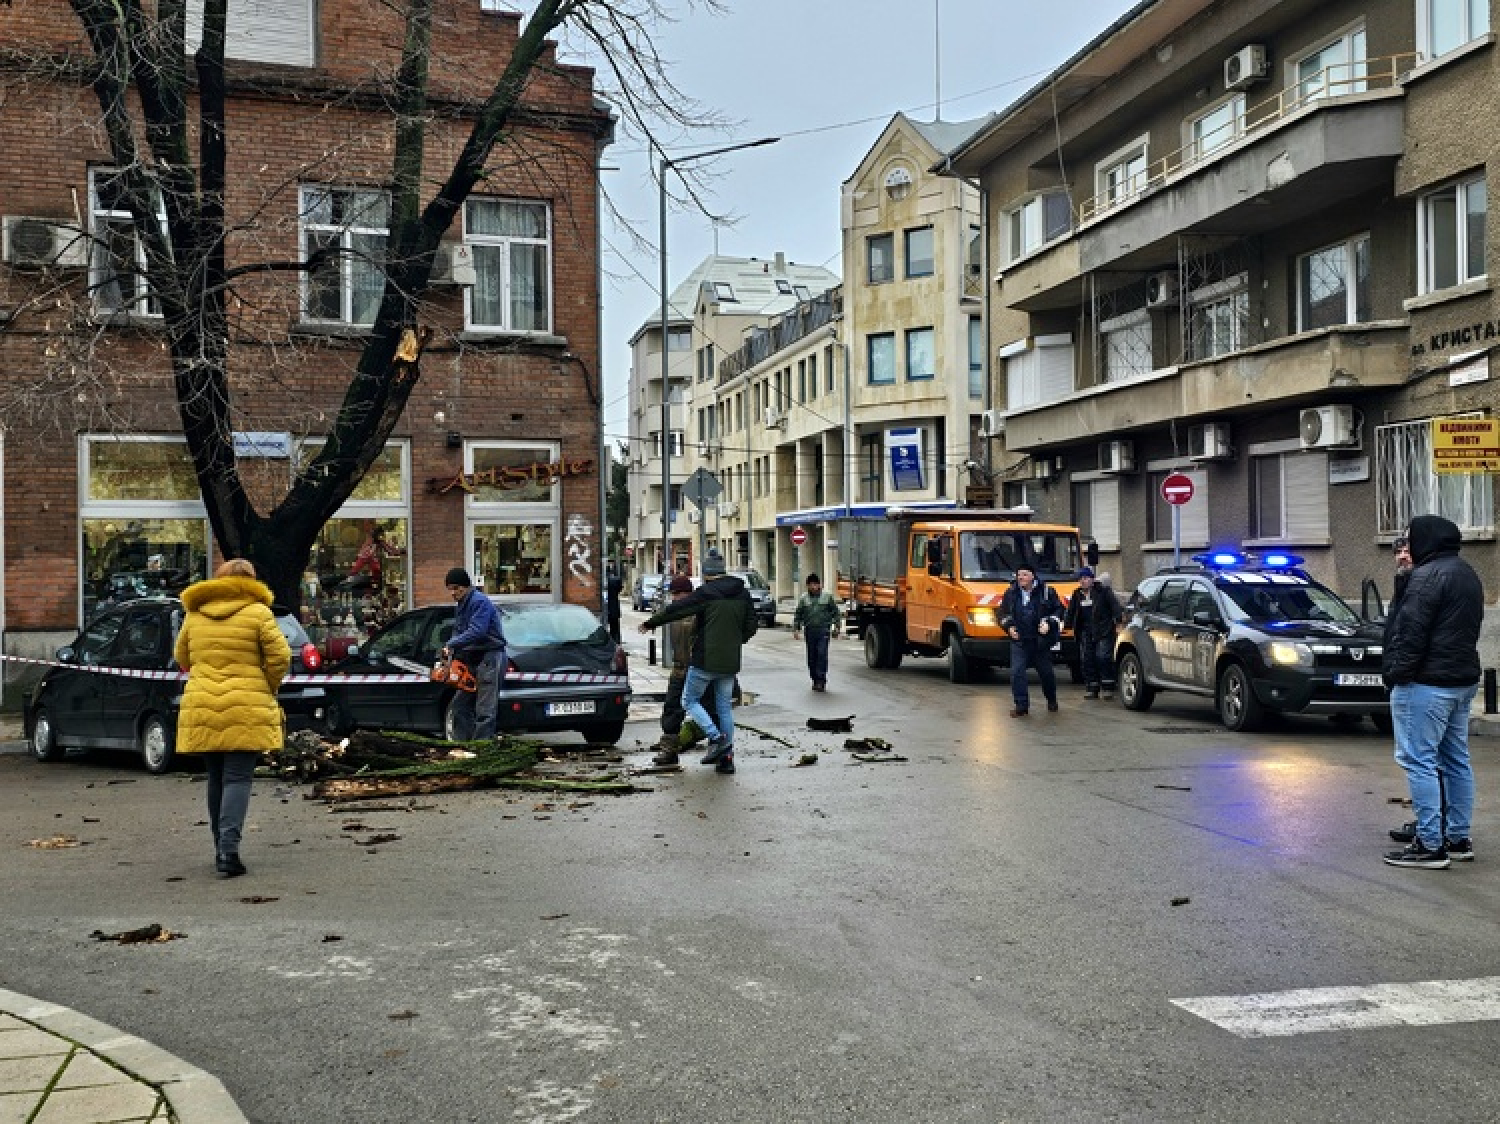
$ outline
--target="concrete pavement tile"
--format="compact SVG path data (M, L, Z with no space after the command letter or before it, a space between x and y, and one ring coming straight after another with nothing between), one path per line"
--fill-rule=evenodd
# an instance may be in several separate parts
M41 1056L43 1057L0 1058L0 1093L28 1091L43 1091L48 1087L62 1062L62 1058L58 1056Z
M0 1124L26 1124L42 1098L39 1093L0 1093Z
M22 1024L20 1028L0 1031L0 1058L32 1057L65 1054L73 1048L72 1044L44 1031Z
M153 1088L134 1081L127 1083L80 1089L54 1090L33 1118L32 1124L100 1124L107 1122L151 1119L161 1099L161 1094Z
M78 1088L131 1082L133 1078L120 1070L110 1066L89 1052L81 1050L67 1063L56 1084L56 1088Z

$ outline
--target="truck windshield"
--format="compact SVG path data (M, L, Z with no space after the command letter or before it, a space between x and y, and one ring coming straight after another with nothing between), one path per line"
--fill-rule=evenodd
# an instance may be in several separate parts
M969 581L1009 581L1014 579L1017 565L1029 565L1041 579L1072 579L1082 563L1079 539L1071 532L1030 530L998 531L964 531L960 535L961 577Z

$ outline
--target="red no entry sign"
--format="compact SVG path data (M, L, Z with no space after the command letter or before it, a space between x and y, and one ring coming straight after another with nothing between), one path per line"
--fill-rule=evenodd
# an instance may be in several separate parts
M1170 473L1163 479L1160 490L1163 500L1170 505L1183 505L1188 503L1194 495L1194 485L1190 476L1180 473Z
M796 526L790 533L790 540L792 544L799 547L807 541L807 532L800 526Z

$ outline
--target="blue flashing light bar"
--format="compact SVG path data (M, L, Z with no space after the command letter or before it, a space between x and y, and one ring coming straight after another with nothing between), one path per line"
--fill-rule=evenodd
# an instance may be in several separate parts
M1301 556L1283 552L1276 552L1263 555L1261 559L1262 565L1271 568L1281 569L1299 567L1306 560Z
M1217 551L1191 556L1193 562L1206 568L1227 568L1246 565L1247 559L1243 554L1229 551Z

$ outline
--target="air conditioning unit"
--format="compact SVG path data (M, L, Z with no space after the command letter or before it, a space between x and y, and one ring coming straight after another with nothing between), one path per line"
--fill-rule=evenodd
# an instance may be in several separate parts
M1229 439L1229 424L1215 422L1189 427L1187 436L1188 458L1193 461L1211 461L1231 458L1233 454Z
M1154 274L1147 279L1146 288L1146 303L1148 308L1162 308L1176 306L1179 301L1179 279L1176 272L1168 270Z
M690 524L696 524L702 522L702 512L695 509L687 511L687 519Z
M1107 473L1128 473L1134 471L1134 451L1133 442L1126 440L1114 440L1100 443L1098 447L1098 470Z
M1357 437L1353 407L1345 404L1305 408L1300 412L1299 429L1302 449L1345 447L1355 444Z
M89 261L88 238L81 230L50 219L19 216L5 216L3 222L3 242L0 252L6 264L24 268L86 268Z
M1003 435L1005 431L1005 418L1000 410L985 410L981 416L979 431L979 436L983 438L989 438Z
M732 501L725 501L718 504L718 513L720 517L727 518L732 518L738 516L740 510L739 503Z
M477 274L470 247L463 243L443 243L437 249L430 278L431 285L445 285L471 287L477 283Z
M786 424L786 416L783 411L774 406L772 407L766 407L764 416L765 422L766 429L775 429L784 428Z
M1225 89L1230 90L1241 90L1267 79L1270 75L1269 57L1266 48L1262 45L1249 45L1225 59L1223 64Z

